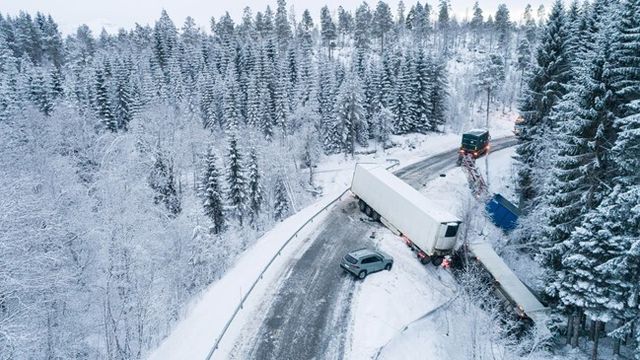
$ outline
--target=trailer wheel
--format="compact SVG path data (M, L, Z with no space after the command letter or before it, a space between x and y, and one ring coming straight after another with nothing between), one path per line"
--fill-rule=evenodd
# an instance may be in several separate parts
M373 218L373 211L371 207L367 205L366 206L365 211L364 211L367 216L371 218L372 216Z
M366 207L366 203L361 199L359 199L358 202L358 204L360 211L364 212Z
M437 267L441 265L443 261L443 257L439 256L434 256L432 259L432 264Z
M375 211L373 211L373 215L372 217L375 221L379 222L381 217L380 214Z
M367 274L366 270L363 270L359 272L358 276L359 280L360 278L361 280L366 278Z
M420 262L424 265L428 264L431 258L429 258L431 257L425 254L425 256L421 258L420 257Z

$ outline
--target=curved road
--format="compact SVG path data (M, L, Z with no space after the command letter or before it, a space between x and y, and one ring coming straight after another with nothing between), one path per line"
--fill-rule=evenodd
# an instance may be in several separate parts
M280 280L271 291L274 297L271 301L263 305L254 323L246 326L234 347L232 357L239 359L343 359L349 336L351 301L355 290L359 285L352 277L345 274L337 264L346 252L370 244L369 236L379 225L367 221L359 212L355 201L347 201L338 206L327 218L322 229L318 231L308 248L291 261ZM456 166L457 151L453 150L438 154L399 170L395 174L415 188L420 188L430 179ZM492 140L492 151L497 151L515 145L517 140L513 137Z

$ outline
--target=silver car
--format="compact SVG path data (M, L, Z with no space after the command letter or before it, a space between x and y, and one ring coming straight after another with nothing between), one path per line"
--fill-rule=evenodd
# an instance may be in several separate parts
M391 270L393 263L393 258L384 252L370 249L359 249L349 253L343 257L340 265L344 270L349 272L360 279L364 279L369 274L383 270Z

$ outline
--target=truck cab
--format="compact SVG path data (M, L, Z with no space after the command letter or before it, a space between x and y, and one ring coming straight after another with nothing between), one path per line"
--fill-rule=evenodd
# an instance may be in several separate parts
M489 145L490 137L488 130L484 129L474 129L467 132L463 133L462 138L458 161L460 163L463 156L467 155L471 155L474 159L479 157L484 154L486 154L489 149Z

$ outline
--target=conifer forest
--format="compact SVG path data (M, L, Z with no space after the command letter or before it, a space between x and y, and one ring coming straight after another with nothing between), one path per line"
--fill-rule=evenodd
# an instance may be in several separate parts
M327 159L354 160L359 154L392 150L403 137L455 133L481 126L497 113L515 118L514 186L523 215L508 241L540 268L540 297L550 310L548 327L552 335L543 347L552 360L559 348L581 348L586 359L640 359L640 0L558 0L547 6L527 5L523 13L510 11L508 2L489 13L477 0L466 17L448 1L364 2L353 8L324 6L319 13L293 11L294 0L275 0L269 8L245 8L241 17L213 16L207 24L197 24L193 18L178 19L163 10L154 22L107 33L79 23L71 33L63 34L55 18L43 12L5 13L0 3L0 359L144 359L168 336L190 302L227 273L239 256L279 223L326 195L315 169ZM520 349L499 359L525 359L527 350Z

